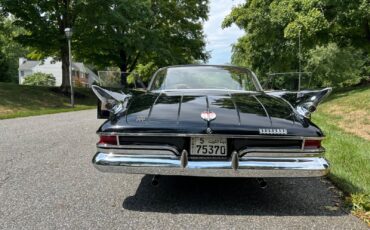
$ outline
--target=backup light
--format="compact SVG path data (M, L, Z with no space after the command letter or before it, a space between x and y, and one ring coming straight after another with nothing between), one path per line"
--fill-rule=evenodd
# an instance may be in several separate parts
M117 142L117 136L105 135L101 135L98 144L106 144L111 145L115 145L119 144Z

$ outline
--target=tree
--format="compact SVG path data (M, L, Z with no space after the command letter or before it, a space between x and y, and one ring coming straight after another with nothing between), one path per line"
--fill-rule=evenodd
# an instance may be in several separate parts
M8 72L9 70L9 65L7 60L5 56L5 53L4 55L0 49L0 82L7 82L11 81L11 77Z
M208 7L208 1L197 0L185 1L152 0L148 1L110 0L102 2L97 0L90 1L90 5L94 7L94 14L91 14L91 10L85 8L86 11L80 13L85 16L79 18L76 29L78 35L77 44L79 57L102 66L112 65L119 67L122 73L122 82L126 82L126 72L132 72L139 63L145 64L152 62L157 66L176 64L188 63L198 59L207 60L208 54L204 51L205 45L202 23L207 17ZM87 43L90 48L85 50Z
M123 73L132 71L138 63L146 63L153 61L160 66L170 64L188 63L198 59L206 60L208 56L204 50L205 44L201 21L207 19L208 5L208 0L192 0L188 1L182 0L173 1L161 0L143 0L139 1L125 0L62 0L58 1L40 0L0 0L3 11L14 15L15 19L14 24L23 27L27 32L16 37L19 42L34 49L33 55L39 57L52 56L61 58L63 72L62 89L69 90L68 66L69 66L67 42L64 31L66 27L73 27L75 31L73 44L77 51L75 57L88 61L100 66L118 66ZM122 82L125 82L126 75L124 73Z
M51 74L47 74L39 72L38 72L36 73L35 73L26 77L25 78L23 83L24 85L41 86L55 86L56 81L55 77Z
M1 48L2 47L6 44L4 42L1 38L3 33L2 34L3 28L3 24L4 18L0 15L0 53L0 82L6 82L11 81L11 77L8 72L9 70L9 64L5 54Z
M318 46L315 48L310 50L309 54L309 58L307 62L306 70L313 73L314 81L317 85L322 86L339 86L339 87L356 84L361 80L360 76L361 72L361 68L365 62L364 57L361 52L353 47L339 48L336 43L329 43L328 45L322 46Z
M13 18L9 17L0 22L0 52L3 57L2 59L7 66L7 71L2 70L0 74L3 76L0 81L18 82L19 57L24 57L28 53L28 49L24 47L13 39L15 37L24 32L23 29L13 24ZM6 76L6 78L3 77Z
M369 56L370 50L369 22L370 14L370 5L368 0L346 0L342 1L306 0L250 0L245 3L233 9L231 13L225 18L223 25L225 27L235 24L246 31L245 35L234 45L233 50L232 61L234 64L245 65L250 67L257 71L260 76L270 72L298 71L299 59L301 59L304 66L307 65L307 61L312 53L310 51L316 49L316 46L327 47L329 43L336 43L339 49L345 49L342 53L346 53L351 47L361 51L364 57ZM302 55L298 58L298 46L299 34L301 34L302 48ZM363 68L362 75L368 75L368 68Z
M36 54L40 57L53 56L60 58L62 62L62 90L67 91L70 85L68 71L69 64L68 53L68 47L64 32L65 28L70 27L70 29L74 25L81 7L84 7L86 1L80 0L60 0L56 1L42 0L0 0L0 4L2 11L10 14L14 16L14 25L24 28L28 32L18 35L15 39L24 46L28 46L34 48L34 54Z
M140 81L140 80L147 84L149 83L150 79L153 74L158 68L159 67L155 65L154 62L150 62L146 64L138 64L132 73L128 77L128 82L132 84L132 83L136 83L136 81Z

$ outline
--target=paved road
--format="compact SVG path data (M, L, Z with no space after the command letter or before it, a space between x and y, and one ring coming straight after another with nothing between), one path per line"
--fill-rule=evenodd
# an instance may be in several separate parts
M77 112L0 121L0 228L7 229L215 229L368 229L361 221L339 209L334 211L336 203L341 204L335 190L328 181L317 179L269 179L269 187L265 190L261 190L252 179L222 179L175 177L162 177L158 187L151 187L149 176L135 175L102 174L95 170L91 163L97 139L95 132L102 120L95 119L95 111Z

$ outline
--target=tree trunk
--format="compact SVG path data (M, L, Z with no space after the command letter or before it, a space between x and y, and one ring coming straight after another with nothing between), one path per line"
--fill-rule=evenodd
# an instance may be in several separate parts
M70 91L70 87L69 70L69 61L68 46L67 41L65 45L63 44L60 50L61 54L62 68L62 84L60 88L62 92L68 92Z
M120 53L120 63L121 79L121 84L122 88L126 88L127 86L127 56L125 51L121 50Z
M367 18L364 22L364 26L365 34L367 41L370 42L370 30L369 21Z
M60 47L60 55L62 63L62 83L60 88L62 92L70 92L70 85L71 85L69 77L69 51L68 42L66 38L65 32L65 28L72 28L72 24L70 22L70 16L71 12L69 7L71 3L71 1L67 0L63 0L61 4L62 4L62 9L63 9L61 17L58 18L58 26L60 37L59 41Z

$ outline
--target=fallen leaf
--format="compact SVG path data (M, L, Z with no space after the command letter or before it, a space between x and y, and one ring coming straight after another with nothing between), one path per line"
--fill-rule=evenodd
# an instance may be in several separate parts
M330 211L337 211L339 208L340 207L330 206L324 206L324 208Z

